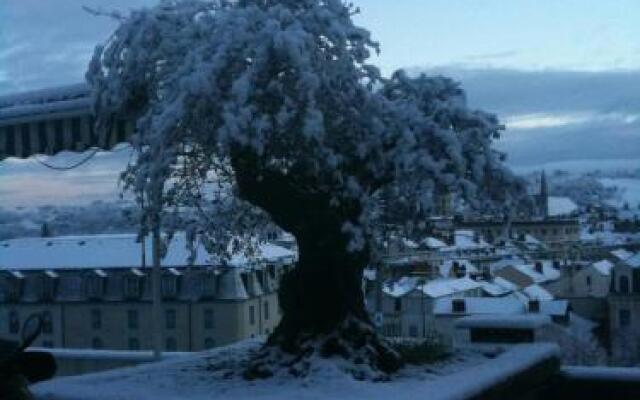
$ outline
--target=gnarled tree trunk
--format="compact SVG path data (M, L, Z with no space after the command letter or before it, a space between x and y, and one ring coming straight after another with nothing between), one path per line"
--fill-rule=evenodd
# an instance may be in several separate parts
M297 266L283 277L278 299L283 312L282 321L269 338L265 347L247 372L247 377L263 377L270 376L279 363L290 368L292 373L304 374L307 357L317 352L324 357L337 355L352 361L354 376L364 378L364 371L377 370L380 377L399 368L401 364L400 357L376 334L365 308L362 286L362 273L369 260L368 247L358 251L348 251L350 236L343 231L344 223L350 221L355 223L361 212L361 206L357 200L332 207L330 194L313 192L293 183L290 177L262 170L259 177L244 158L234 160L234 167L241 197L268 212L276 223L296 237L299 254ZM285 359L273 355L279 350L290 356Z

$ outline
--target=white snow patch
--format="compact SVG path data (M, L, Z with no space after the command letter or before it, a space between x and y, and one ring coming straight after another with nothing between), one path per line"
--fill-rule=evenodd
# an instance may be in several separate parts
M489 360L479 352L461 351L448 360L427 366L405 368L388 382L357 381L339 368L339 363L332 359L315 359L311 374L305 378L294 378L287 374L277 375L271 379L252 381L244 381L238 373L228 374L231 370L240 371L250 353L260 346L259 341L247 341L239 344L173 360L75 377L60 378L34 385L33 390L39 400L173 400L184 399L195 400L228 399L241 400L258 399L267 400L298 399L305 400L328 399L359 400L416 399L427 395L430 400L458 399L476 395L545 359L557 355L557 347L550 344L517 345Z

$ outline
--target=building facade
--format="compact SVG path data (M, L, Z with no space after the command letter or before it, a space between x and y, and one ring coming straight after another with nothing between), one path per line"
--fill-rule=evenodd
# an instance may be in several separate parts
M17 239L0 242L0 336L18 340L22 325L28 316L38 312L44 317L43 332L35 345L45 347L127 350L152 349L151 315L152 299L151 269L140 264L140 248L133 235L98 235L92 236ZM165 351L197 351L271 333L280 320L277 290L281 276L295 264L295 253L279 246L266 245L258 261L249 261L240 256L223 265L200 249L194 264L189 266L183 238L176 241L170 245L163 263L161 280L163 345Z

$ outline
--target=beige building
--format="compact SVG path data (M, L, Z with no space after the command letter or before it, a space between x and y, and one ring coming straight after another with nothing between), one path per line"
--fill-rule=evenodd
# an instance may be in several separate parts
M46 347L129 350L152 349L151 316L151 269L142 265L142 248L135 235L97 235L70 237L17 239L0 242L0 337L18 338L21 326L29 315L37 312L44 316L43 333L35 345ZM268 244L262 246L258 263L235 255L225 264L199 247L193 265L188 265L184 236L177 235L170 245L164 259L161 281L163 342L165 351L196 351L271 333L281 318L276 294L280 277L295 263L295 253L282 247Z
M472 230L486 239L491 243L496 241L504 237L508 237L517 240L532 237L536 239L548 247L548 252L557 256L556 258L565 258L572 259L578 256L575 252L576 245L580 243L580 230L578 218L566 218L553 218L522 220L512 221L508 227L504 222L490 220L468 220L463 222L460 226L466 229Z
M423 337L427 336L436 329L433 310L436 299L445 298L477 296L482 296L482 285L468 277L427 280L423 278L409 277L403 277L398 280L386 283L383 288L382 299L382 331L385 336L396 337ZM374 313L375 291L370 291L366 301L370 312Z
M611 272L611 292L608 298L611 342L611 348L614 359L622 360L627 359L635 363L640 362L640 344L638 340L640 333L640 252L627 258L616 262Z

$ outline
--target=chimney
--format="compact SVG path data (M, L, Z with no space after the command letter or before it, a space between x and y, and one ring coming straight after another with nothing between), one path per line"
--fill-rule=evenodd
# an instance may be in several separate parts
M535 271L540 274L543 274L543 267L542 262L538 261L536 261L534 267Z
M491 273L489 267L485 267L482 272L483 278L483 279L487 281L491 280Z
M532 313L539 313L540 311L540 304L539 300L535 299L529 300L529 304L528 302L529 308L529 312Z
M461 298L462 299L452 299L452 311L455 313L465 313L466 311L466 306L465 299Z

